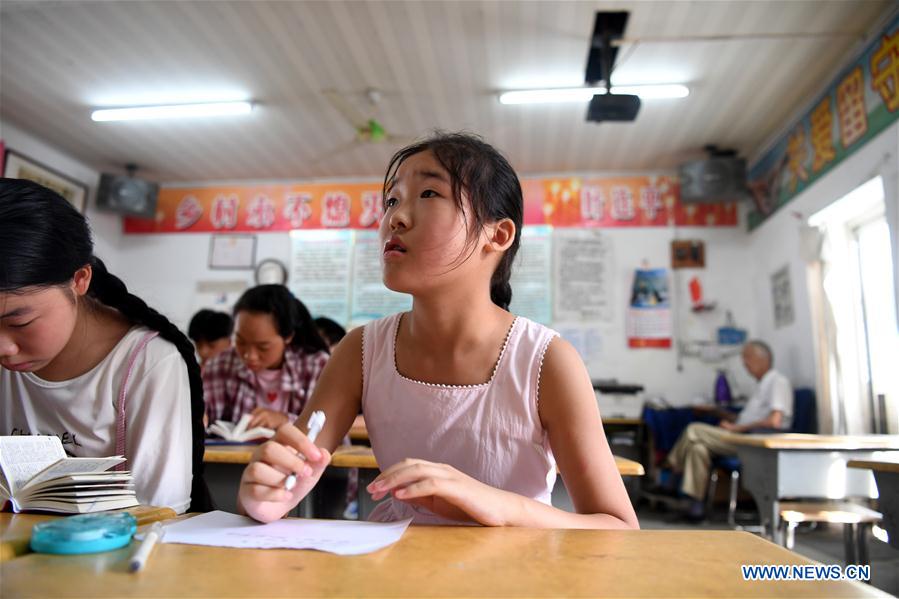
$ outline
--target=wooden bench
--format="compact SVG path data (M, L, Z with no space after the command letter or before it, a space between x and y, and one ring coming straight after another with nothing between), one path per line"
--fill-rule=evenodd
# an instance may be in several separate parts
M882 514L872 509L849 502L810 502L781 502L780 507L780 515L783 528L786 534L782 536L785 548L792 549L794 543L796 526L804 522L822 522L843 524L844 528L845 563L867 565L869 561L867 547L867 533L871 526L881 520Z

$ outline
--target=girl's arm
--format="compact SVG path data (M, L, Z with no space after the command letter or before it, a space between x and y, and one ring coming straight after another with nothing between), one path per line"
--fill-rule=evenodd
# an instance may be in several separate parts
M385 470L367 487L376 501L390 493L397 499L424 507L446 518L474 521L485 525L555 528L637 529L639 525L605 437L591 381L576 350L566 340L554 339L545 354L540 377L538 410L563 478L577 513L570 513L515 493L491 487L464 474L449 465L410 459L398 463Z
M295 423L281 426L273 439L260 446L255 452L242 477L238 497L238 510L258 520L266 523L281 518L296 506L315 485L330 462L330 454L348 432L358 412L362 394L362 328L357 328L349 333L335 348L316 385L312 397ZM314 445L305 435L309 417L314 410L323 410L326 416L326 422ZM297 474L297 484L290 492L284 488L285 479L291 473ZM305 463L298 455L305 456Z
M526 505L521 516L529 525L578 528L639 528L638 521L609 447L603 428L591 380L578 353L571 344L559 337L550 343L545 355L540 378L538 409L567 490L577 513L573 514L543 505Z
M332 451L339 445L350 429L361 406L363 376L362 367L362 343L363 327L358 327L347 334L333 350L331 356L314 386L312 396L295 423L303 432L308 431L308 420L313 411L320 410L326 414L326 423L316 441L316 445Z

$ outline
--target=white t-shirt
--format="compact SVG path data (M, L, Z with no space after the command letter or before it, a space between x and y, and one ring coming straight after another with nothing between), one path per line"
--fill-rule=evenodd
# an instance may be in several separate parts
M192 471L190 392L186 365L174 344L157 336L145 346L136 359L126 393L126 468L133 472L137 499L141 504L170 507L180 514L186 511L190 502ZM13 372L0 367L0 435L28 434L56 435L61 438L65 451L72 456L99 457L115 455L117 403L129 357L149 329L135 326L126 334L101 363L85 374L66 381L53 382L44 380L30 372Z
M739 414L736 423L740 425L756 422L767 418L774 409L783 413L780 429L788 429L792 426L793 392L789 380L783 375L771 368L763 376L754 395L750 398L744 408Z

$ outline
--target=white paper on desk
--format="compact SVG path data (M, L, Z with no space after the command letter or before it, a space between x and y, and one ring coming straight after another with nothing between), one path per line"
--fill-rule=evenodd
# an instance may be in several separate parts
M164 526L163 542L225 547L266 549L275 548L314 549L342 555L356 555L372 552L392 544L400 539L412 519L388 523L360 522L354 521L293 519L281 520L267 524L261 524L249 518L221 511L214 511Z

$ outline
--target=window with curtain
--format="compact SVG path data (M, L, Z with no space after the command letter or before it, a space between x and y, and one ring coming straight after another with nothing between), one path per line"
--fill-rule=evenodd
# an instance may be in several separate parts
M824 404L819 407L831 416L833 433L858 434L880 432L899 432L899 370L895 367L899 352L899 332L896 317L890 235L885 216L883 179L876 177L809 218L809 225L817 230L819 238L809 266L809 284L818 356L819 386Z

